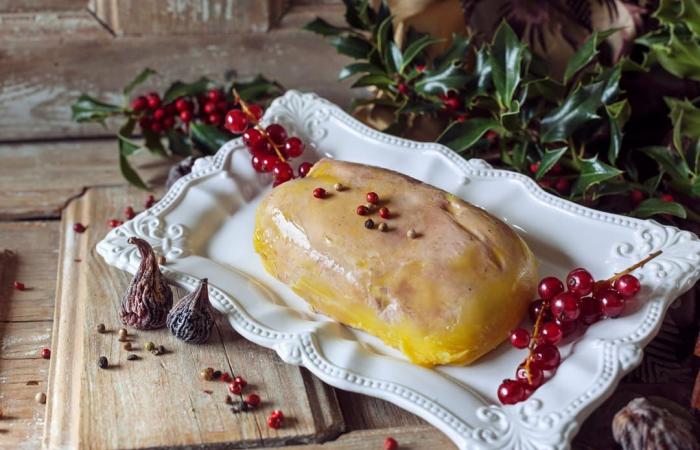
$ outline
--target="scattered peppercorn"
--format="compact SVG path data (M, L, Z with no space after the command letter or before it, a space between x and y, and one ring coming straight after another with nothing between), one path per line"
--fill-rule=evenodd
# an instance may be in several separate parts
M127 360L132 361L137 360L139 359L138 355L134 354L130 354L127 356Z
M162 355L166 353L166 350L164 346L162 345L158 345L154 351L155 356L156 355Z
M252 407L257 407L260 403L261 400L259 395L255 394L256 393L251 393L246 397L245 402Z
M21 291L25 290L26 288L25 284L21 282L17 281L14 281L13 285L14 289Z
M146 200L144 204L145 207L148 208L152 207L155 202L155 199L153 195L149 195Z
M3 410L0 407L0 420L2 420L4 416Z
M382 232L384 232L388 230L388 225L386 223L382 222L378 224L378 229Z
M96 330L99 334L105 333L106 329L105 325L102 323L101 323L97 325Z
M356 209L356 213L361 216L364 216L368 214L369 213L369 209L364 205L358 205Z
M226 395L225 400L224 400L226 404L231 405L233 404L233 400L231 396L230 395Z
M387 207L383 207L378 210L380 217L387 220L391 217L389 209Z
M395 439L391 437L387 437L384 442L384 449L387 450L397 450L399 447L398 443Z
M73 225L73 228L74 232L79 233L83 233L86 231L86 227L81 223L78 222Z
M130 342L125 342L123 345L123 349L127 351L131 351L132 349L132 343Z
M344 190L346 188L340 183L335 183L333 187L335 188L333 189L339 192Z
M135 212L132 206L127 206L124 211L124 213L125 217L129 220L133 219L135 216Z
M112 228L115 228L123 224L123 222L117 219L111 219L108 221L108 225Z
M282 426L282 422L284 418L284 416L282 412L278 410L274 410L267 419L267 423L270 428L274 429L278 429Z
M105 356L101 356L98 360L98 367L102 369L107 369L108 367L108 360Z
M218 370L215 370L213 373L212 378L216 380L217 380L222 376L222 372Z
M313 196L316 198L320 199L324 199L326 196L326 190L322 188L318 187L313 190Z
M417 234L415 230L413 229L409 229L406 234L406 236L410 239L415 239L417 236Z
M118 331L118 336L120 339L121 340L127 337L128 335L128 331L124 328L120 328Z
M229 383L228 388L231 393L235 395L240 395L242 392L242 386L238 384L234 383Z
M366 194L367 203L368 202L372 204L376 204L379 200L379 197L377 193L373 192L370 192Z
M213 368L209 367L200 372L200 378L204 380L208 381L212 380L214 371Z
M374 227L374 221L371 219L367 219L364 223L365 228L369 229L373 229Z
M232 406L231 411L232 413L237 414L241 412L241 410L240 403L237 403Z
M247 381L242 377L240 376L236 376L233 381L233 383L242 386L240 387L244 387L247 385Z
M240 411L241 411L245 412L249 410L249 406L245 401L241 401L239 405Z
M45 348L41 350L40 354L43 359L50 359L51 355L51 353L50 349L46 348Z
M232 379L231 375L227 372L226 372L221 375L221 381L222 381L227 383L232 381Z
M149 342L146 343L144 348L146 349L144 350L151 352L155 349L155 345L154 343L149 341Z
M37 393L35 397L35 401L40 404L45 404L46 402L46 397L45 393L41 392L39 393Z

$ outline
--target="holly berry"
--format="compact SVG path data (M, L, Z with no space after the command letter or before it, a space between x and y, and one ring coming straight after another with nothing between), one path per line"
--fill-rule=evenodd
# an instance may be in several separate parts
M297 137L290 137L285 141L284 149L288 156L294 158L300 156L303 152L305 147L303 142Z
M525 369L525 363L521 363L518 367L516 371L516 380L524 384L533 389L534 389L542 385L544 381L544 374L543 370L535 365L531 364L528 370ZM529 371L529 377L527 376Z
M561 281L554 277L546 277L540 281L538 287L538 291L541 298L545 300L551 300L555 296L560 293L564 291L564 287Z
M391 215L391 214L388 208L384 207L381 207L378 212L381 218L385 219L386 220L390 219Z
M358 205L356 209L356 213L361 216L364 216L368 214L369 212L368 208L364 205Z
M393 438L391 437L387 437L384 442L384 450L398 450L399 446L398 442Z
M284 144L287 138L287 133L285 129L281 125L277 124L272 124L267 126L265 130L270 139L277 145L280 146Z
M530 333L526 330L522 328L516 328L510 332L509 338L510 342L515 348L522 349L527 348L530 342Z
M535 174L538 170L540 165L540 161L535 161L537 162L534 162L529 165L529 169L532 174Z
M324 199L326 195L326 190L322 188L318 187L313 190L313 196L316 198L320 199Z
M147 104L149 109L154 110L160 107L161 103L161 101L160 97L157 93L153 92L150 92L146 97Z
M397 91L401 94L405 96L407 96L410 94L410 90L406 84L404 83L399 83L397 86Z
M566 195L568 192L570 188L571 183L568 179L563 177L559 177L556 181L554 185L554 188L562 195Z
M645 194L640 190L638 189L634 189L629 192L629 196L630 200L635 206L642 202L644 200L645 196Z
M163 108L157 108L153 113L153 118L157 121L161 121L166 115L165 109Z
M246 116L241 110L237 109L233 109L226 114L225 121L224 125L227 130L235 134L240 134L245 131L249 124L248 118Z
M580 311L579 320L586 325L590 325L600 320L602 314L601 309L600 301L595 298L591 297L585 297L579 300L579 309Z
M313 166L313 164L308 162L303 162L305 163L300 164L298 168L298 172L300 177L303 178L307 175Z
M259 395L255 394L256 393L251 393L246 397L245 402L249 405L253 407L257 407L259 405L261 400Z
M162 124L165 129L171 129L175 124L175 120L173 116L167 116L163 119Z
M206 114L211 114L217 112L217 110L218 108L216 103L214 102L209 102L205 104L203 110Z
M558 350L554 345L547 343L541 343L535 347L531 355L532 361L531 365L533 364L544 370L554 370L560 363L560 354Z
M542 341L555 345L561 340L563 336L563 332L559 325L554 322L547 322L542 325L541 331L540 329Z
M577 319L580 313L578 306L578 297L570 292L561 292L552 299L550 305L550 310L555 318L559 318L564 321L571 321Z
M660 197L661 200L665 202L674 202L675 200L673 195L669 194L662 194Z
M379 197L377 193L373 192L370 192L366 194L366 198L368 203L375 204L379 201Z
M207 93L207 97L211 102L215 103L219 101L223 98L223 96L220 90L216 89L212 89Z
M176 100L174 106L175 104L175 108L178 112L187 111L191 111L193 106L191 102L190 101L186 99L181 97Z
M73 228L74 232L78 233L82 233L86 231L86 227L81 223L78 222L73 225Z
M213 113L208 116L207 120L209 124L215 125L219 125L221 122L222 118L220 114L218 113Z
M567 275L566 282L569 291L578 296L581 297L585 296L591 293L595 282L591 274L586 269L578 268L573 270Z
M40 354L41 358L46 359L50 359L51 355L51 350L47 348L45 348L41 350Z
M501 384L498 389L498 397L502 404L514 404L526 399L526 394L523 383L514 380L506 379Z
M600 302L601 308L604 315L609 318L615 318L619 316L622 312L624 308L625 301L623 297L615 291L611 290L606 290L599 295L598 299Z
M443 100L443 107L449 111L453 111L459 108L460 104L460 102L457 98L453 97L449 97Z
M139 96L132 101L131 105L131 109L136 112L140 112L144 110L148 107L148 102L145 96Z
M24 291L26 288L25 284L21 282L17 281L14 281L13 284L14 289L21 291Z
M193 115L191 111L192 110L184 110L179 113L180 120L184 123L186 124L192 121Z
M273 174L275 181L279 183L283 183L289 180L294 178L292 167L288 163L284 162L278 162L273 169Z
M632 297L638 293L640 289L640 283L638 279L634 275L626 274L616 279L613 285L615 290L621 295L626 298Z

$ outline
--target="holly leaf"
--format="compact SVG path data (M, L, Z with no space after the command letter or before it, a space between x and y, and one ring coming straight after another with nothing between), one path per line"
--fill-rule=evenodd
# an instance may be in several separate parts
M608 160L611 164L615 164L621 148L622 136L622 132L620 128L616 119L608 112L609 126L609 137L608 156Z
M158 73L154 70L149 68L145 68L142 72L135 77L131 82L124 87L123 92L124 97L128 97L135 88L146 81L150 76Z
M664 100L670 110L669 117L674 125L678 126L682 135L695 139L700 139L700 109L692 102L686 99L682 100L677 98L665 97Z
M390 85L395 81L385 75L381 74L368 74L358 79L350 88L373 86L385 87Z
M354 63L344 67L341 71L337 80L341 81L359 73L376 74L383 74L383 70L379 67L373 64L360 62L361 63Z
M403 58L401 64L399 64L399 72L403 74L405 70L413 61L417 57L429 46L436 43L441 42L441 40L432 38L428 35L425 35L410 44L405 50L403 54Z
M201 123L196 123L194 122L190 125L192 140L201 147L206 154L214 154L227 142L231 139L230 135L221 131L218 127Z
M670 202L664 201L658 198L650 198L641 202L636 209L634 209L630 215L641 218L647 218L657 214L668 214L685 219L687 216L686 212L683 206L676 202Z
M499 125L497 121L493 119L483 118L474 118L463 122L453 122L438 138L439 143L448 147L457 152L462 152L467 149L480 139L489 129L498 129Z
M235 88L241 98L246 101L256 101L283 94L284 89L278 82L270 80L259 74L251 80L247 81L234 81L231 85L230 92Z
M335 36L340 34L346 31L344 28L338 27L331 24L325 20L317 16L316 18L302 27L302 29L308 31L324 36Z
M392 41L389 47L393 64L397 71L403 64L403 56L401 51L398 47L395 42Z
M372 49L371 45L364 39L354 36L335 36L329 42L335 47L338 53L357 59L366 59Z
M463 61L469 48L470 40L467 36L460 34L453 34L452 39L452 43L448 49L443 53L435 58L433 62L434 67L438 69L443 69L451 64L455 61Z
M82 94L71 106L72 120L79 122L85 122L94 121L102 123L104 126L104 121L107 117L121 113L123 111L121 107L108 103L103 102L95 98L85 94Z
M203 93L208 89L210 82L209 78L203 77L194 82L186 83L179 81L174 82L166 91L163 96L163 103L169 103L180 97L187 96L195 96Z
M144 144L147 149L152 153L163 157L168 156L163 145L159 134L149 130L143 130Z
M675 152L664 146L650 146L639 149L639 150L655 160L664 171L674 180L683 183L687 183L691 174L690 170L686 162Z
M367 8L367 1L360 1L360 8L357 7L357 2L354 0L342 0L346 7L345 18L346 22L353 27L365 30L368 28L366 23L362 18L363 12L362 10Z
M389 73L394 72L396 69L391 53L390 47L393 42L393 31L392 16L387 16L377 29L376 35L377 49L378 49L380 58Z
M564 83L568 83L571 78L582 69L591 62L598 53L598 45L608 37L618 31L620 29L613 29L602 32L594 32L579 48L573 56L569 60L566 67L564 75Z
M415 84L415 91L425 94L434 95L441 93L446 94L451 90L460 90L468 82L470 78L461 68L461 63L456 61L443 69L426 70Z
M137 152L141 148L138 144L130 140L136 123L135 119L131 118L121 127L117 134L119 153L119 165L122 176L131 184L142 189L148 190L148 188L136 171L133 168L128 161L128 157Z
M581 194L583 193L592 186L602 182L616 177L624 173L623 171L604 163L598 160L596 156L590 159L584 159L580 161L580 174L573 187L572 192L575 194Z
M500 102L505 108L509 109L515 92L521 79L521 68L525 47L513 30L504 20L497 30L493 41L489 58L491 63L492 72L491 76Z
M536 173L535 174L535 179L540 180L560 159L564 155L569 148L565 146L555 149L546 151L542 157Z
M171 129L167 131L168 147L173 154L181 156L188 156L192 155L192 147L187 135Z
M125 153L121 151L121 139L120 141L120 146L119 163L120 171L123 177L131 184L141 189L148 190L148 187L138 174L133 168L130 164L127 158Z

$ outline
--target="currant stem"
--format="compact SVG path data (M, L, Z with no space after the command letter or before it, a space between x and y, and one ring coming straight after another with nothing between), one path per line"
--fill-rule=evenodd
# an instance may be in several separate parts
M283 162L286 162L286 158L285 158L277 145L271 138L262 126L259 125L258 121L255 117L250 111L246 102L241 98L239 94L235 88L233 88L232 92L237 103L241 105L241 108L244 113L254 124L254 128L261 132L261 133L272 147L280 160Z
M529 349L528 356L525 362L525 369L529 384L532 383L532 377L530 371L530 365L532 358L532 353L537 342L537 339L539 332L540 325L543 319L544 313L548 306L548 302L544 302L541 307L534 325L533 334L529 345Z
M637 269L642 267L649 262L663 253L661 250L659 250L650 254L645 258L633 265L622 271L623 272L616 273L611 277L606 280L606 283L610 283L613 282L622 276L630 273Z

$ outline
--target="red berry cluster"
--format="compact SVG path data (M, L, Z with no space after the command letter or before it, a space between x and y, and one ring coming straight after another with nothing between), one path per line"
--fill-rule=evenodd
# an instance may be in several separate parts
M556 277L543 277L538 286L539 299L531 303L529 314L534 323L533 334L523 328L511 330L509 338L511 345L519 349L529 348L529 356L517 367L515 379L505 379L498 388L497 395L502 404L514 404L525 400L555 372L561 361L561 356L556 345L566 336L572 333L579 325L588 326L602 319L619 317L622 312L626 301L632 299L639 291L641 287L639 280L629 272L641 267L649 261L659 255L660 251L653 254L622 272L606 280L596 281L586 269L578 268L571 271L566 278L566 286Z
M224 114L234 105L226 99L222 91L217 89L212 89L204 94L191 98L187 97L180 97L170 103L164 104L158 93L152 92L144 96L136 97L131 104L131 109L138 115L139 125L142 130L160 134L181 124L185 127L194 120L199 120L208 124L218 126L222 125Z
M563 174L563 168L560 163L556 163L544 174L547 176L539 181L540 186L546 189L555 190L561 195L568 195L571 187L571 176ZM541 162L537 161L530 164L529 168L531 173L534 175L539 169Z
M239 107L228 111L225 117L224 126L230 132L236 134L242 134L244 143L251 153L251 162L253 167L257 172L273 174L273 185L276 186L294 178L294 172L287 160L301 156L305 148L303 141L297 137L289 136L286 130L282 125L274 123L264 128L259 123L263 115L263 109L258 105L248 103L241 99L234 90L235 101ZM304 178L309 171L312 163L305 162L298 167L298 176Z

